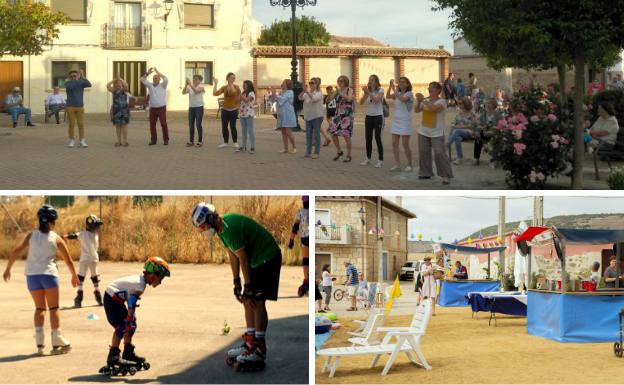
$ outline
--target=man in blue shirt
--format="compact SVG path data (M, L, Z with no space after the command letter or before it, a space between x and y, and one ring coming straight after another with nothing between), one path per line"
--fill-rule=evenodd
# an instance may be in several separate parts
M347 278L345 284L346 285L351 302L351 307L346 310L348 311L356 311L357 309L356 297L359 284L358 272L356 267L348 261L346 263L345 261L346 275Z
M77 122L79 131L80 147L86 148L88 146L85 140L84 125L84 89L92 86L90 82L84 77L84 73L81 68L79 71L73 70L69 72L69 77L65 83L66 92L67 96L66 111L69 123L69 140L68 147L74 147L75 143L74 136L74 128Z

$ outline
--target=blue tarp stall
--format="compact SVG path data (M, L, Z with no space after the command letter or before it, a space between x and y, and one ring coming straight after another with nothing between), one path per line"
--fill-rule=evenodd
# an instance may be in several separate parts
M500 287L500 281L482 280L458 280L454 281L440 281L440 292L437 301L437 305L448 307L455 307L470 306L466 298L469 292L489 292L498 291Z
M551 292L529 291L528 296L529 301L527 327L527 333L561 342L613 342L619 338L619 325L618 314L620 309L624 307L624 295L610 295L606 293L595 292L585 294L581 293L570 293L564 294Z
M561 342L613 342L619 337L619 326L618 313L624 306L624 292L613 288L609 291L585 292L566 292L565 274L562 274L562 287L561 292L530 290L528 296L528 308L527 333ZM624 237L624 230L584 229L552 228L554 235L563 245L558 252L561 256L562 272L565 273L565 243L604 244L617 244L618 275ZM523 238L524 233L517 239L525 239L529 241L538 234L532 234Z
M452 281L441 281L440 293L436 303L441 306L452 307L456 307L469 306L466 296L470 292L487 292L499 290L500 285L500 281L484 280L456 280ZM478 248L445 243L441 243L442 247L453 252L465 254L488 254L488 272L490 267L490 254L494 252L499 252L507 249L504 246L491 248Z

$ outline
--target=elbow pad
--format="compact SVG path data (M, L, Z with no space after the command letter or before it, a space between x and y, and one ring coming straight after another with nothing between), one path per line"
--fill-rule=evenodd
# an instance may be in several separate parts
M74 232L71 232L67 234L67 238L71 240L79 239L78 238L78 234Z
M292 234L297 234L299 230L300 225L299 222L297 222L293 224L292 229Z
M138 296L133 294L133 295L130 296L127 301L129 310L130 309L135 308L139 299L139 297Z

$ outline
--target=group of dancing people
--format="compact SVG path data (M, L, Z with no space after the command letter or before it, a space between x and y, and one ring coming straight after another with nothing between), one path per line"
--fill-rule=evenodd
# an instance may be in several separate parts
M348 163L353 160L352 147L356 103L366 106L365 129L366 153L365 159L359 164L363 166L372 165L381 169L384 164L384 153L382 134L386 119L390 116L389 106L386 100L395 100L391 126L394 165L389 170L394 171L412 172L414 167L410 140L413 133L412 117L414 113L422 113L422 121L418 128L419 180L430 179L434 176L432 163L435 162L437 173L443 184L449 184L453 174L449 159L445 149L444 133L447 103L441 96L443 86L438 82L430 82L428 89L429 97L419 93L414 94L410 80L406 77L400 77L397 82L391 80L387 93L381 86L379 77L373 74L369 76L368 84L362 87L362 95L358 100L348 78L344 75L337 78L337 88L327 87L325 96L320 90L321 79L315 77L310 80L298 98L303 102L302 114L306 123L306 148L305 157L318 158L321 145L326 146L333 142L336 152L333 160ZM293 83L287 79L282 82L282 92L279 96L273 91L276 108L277 128L282 131L283 145L282 153L297 153L292 131L297 125L297 118L294 106ZM327 132L322 131L323 113L324 104L328 123ZM377 160L373 161L373 137L377 146ZM405 157L405 163L401 159L401 147ZM321 135L325 140L321 144Z

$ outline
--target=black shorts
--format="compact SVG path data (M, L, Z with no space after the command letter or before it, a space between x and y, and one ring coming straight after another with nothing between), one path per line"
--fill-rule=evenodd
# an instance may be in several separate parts
M329 109L328 107L327 111L326 116L330 119L334 117L336 113L336 109L334 108Z
M302 237L301 240L302 245L308 247L309 247L309 237Z
M315 301L317 301L323 299L323 298L319 289L319 285L315 283Z
M271 300L276 301L278 297L278 293L282 260L281 250L274 258L262 265L251 269L251 282L252 286L263 293L260 299L267 300Z
M116 301L107 293L105 293L104 296L103 304L108 322L112 326L115 328L124 327L125 322L126 317L127 319L128 311L125 305Z
M302 266L309 266L309 259L310 258L306 257L304 258L303 258L302 262Z

